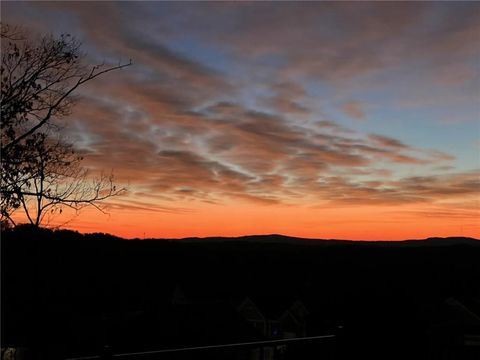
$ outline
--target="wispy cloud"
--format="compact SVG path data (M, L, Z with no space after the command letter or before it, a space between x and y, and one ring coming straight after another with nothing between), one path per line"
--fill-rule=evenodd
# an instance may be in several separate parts
M354 101L351 101L344 103L341 108L346 114L356 120L365 120L366 118L366 114L364 110L364 106L360 102Z
M480 10L479 3L357 3L347 5L333 2L272 4L268 3L113 3L54 2L50 3L1 3L5 21L18 21L36 29L76 33L86 44L89 60L109 62L132 58L134 64L125 71L111 74L82 89L75 111L66 121L65 133L73 140L92 170L113 169L119 181L130 184L131 192L124 200L118 200L113 206L144 210L151 207L157 211L185 211L173 203L223 203L233 199L259 205L300 204L323 201L333 206L431 204L438 214L455 212L444 207L444 199L462 204L479 192L478 173L465 170L479 165L459 159L455 136L418 122L427 137L419 136L413 128L422 116L429 125L439 122L439 116L458 95L471 106L477 86L472 81L478 73L473 60L479 50ZM460 118L473 117L457 106L452 113ZM406 113L409 103L415 102L415 113Z

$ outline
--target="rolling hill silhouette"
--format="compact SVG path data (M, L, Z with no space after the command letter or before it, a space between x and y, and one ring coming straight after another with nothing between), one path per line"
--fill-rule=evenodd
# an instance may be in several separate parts
M208 345L208 339L226 339L226 334L238 334L240 340L245 325L224 322L223 315L235 320L233 302L247 297L262 305L263 309L276 308L300 299L308 309L307 334L314 335L336 332L341 324L343 333L336 358L365 357L371 359L424 359L432 351L432 344L449 344L443 337L454 339L464 336L480 336L480 327L476 327L473 315L465 321L465 314L480 314L480 241L469 238L434 238L396 242L369 242L302 239L278 235L151 240L127 240L106 234L84 234L64 230L58 231L20 227L15 230L2 232L2 282L2 345L29 348L36 359L55 360L80 355L97 354L107 342L118 352L200 345ZM186 312L174 302L179 289L184 289L185 301L195 307Z
M305 238L287 236L279 234L269 234L267 235L250 235L235 237L190 237L179 239L168 239L185 242L198 242L211 243L234 242L273 244L308 245L317 246L352 245L358 246L360 245L369 246L393 246L397 247L420 246L450 246L457 245L480 246L480 240L468 237L432 237L424 239L414 239L395 241L387 241L349 240L327 239Z

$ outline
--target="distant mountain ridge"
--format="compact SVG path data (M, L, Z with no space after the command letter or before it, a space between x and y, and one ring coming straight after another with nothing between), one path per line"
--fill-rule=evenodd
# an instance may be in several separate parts
M206 237L164 238L134 238L128 239L105 233L87 233L83 234L77 231L63 229L55 230L44 228L36 228L29 225L21 225L16 228L11 230L2 231L2 236L27 239L33 236L37 238L62 240L111 241L115 242L119 241L142 242L175 242L185 244L226 244L230 243L234 244L283 245L293 245L323 247L345 246L366 247L401 247L405 248L424 247L469 246L480 247L480 239L468 237L431 237L424 239L390 240L359 240L321 239L296 237L278 234L254 235L247 235L235 237L224 237L220 236Z
M361 246L392 246L407 247L430 246L444 246L463 245L476 246L480 247L480 240L468 237L431 237L424 239L413 239L394 241L382 240L378 241L358 240L319 239L309 238L294 237L277 234L272 234L268 235L251 235L235 237L190 237L179 239L168 239L174 241L187 242L218 243L237 242L267 244L283 244L298 245L321 246L350 245Z

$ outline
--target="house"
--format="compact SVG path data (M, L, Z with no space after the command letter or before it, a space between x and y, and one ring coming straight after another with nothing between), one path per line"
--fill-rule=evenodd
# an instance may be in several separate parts
M175 316L176 327L187 329L182 333L197 345L203 344L207 345L276 340L306 337L306 322L309 312L302 301L278 297L259 297L254 300L250 297L222 293L222 290L215 287L202 286L198 284L184 284L176 286L172 294L172 309L171 316ZM285 345L274 346L252 347L245 356L250 360L271 360L281 358L281 352L285 350Z
M265 317L257 306L250 298L246 297L243 301L242 300L236 309L239 314L254 328L255 328L262 337L266 338L270 337L268 335L269 331L268 326L269 324L267 318Z
M302 301L298 300L294 301L289 305L290 301L276 298L272 299L267 298L257 299L257 303L247 297L237 307L237 311L255 328L259 330L266 339L282 339L306 337L306 320L309 313Z
M306 337L306 319L309 313L304 304L299 300L294 301L288 306L289 301L284 299L274 298L275 299L264 298L258 299L255 303L251 298L247 297L237 305L237 312L254 328L260 333L265 340L276 340ZM283 354L286 350L286 345L280 345L276 346L267 346L260 348L252 359L265 360L270 360L282 358Z
M284 334L284 338L291 338L304 337L307 335L306 322L309 312L302 301L296 299L292 304L282 315L279 320Z
M429 328L429 343L428 345L429 359L456 360L469 360L480 359L480 299L464 299L448 298L435 310L434 315Z

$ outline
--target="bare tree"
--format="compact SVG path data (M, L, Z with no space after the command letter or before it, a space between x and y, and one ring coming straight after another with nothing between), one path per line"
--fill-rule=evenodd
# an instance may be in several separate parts
M68 34L59 37L45 36L37 40L32 40L17 28L2 24L1 31L1 48L2 52L1 75L1 183L0 190L1 194L0 209L2 217L13 221L11 214L17 209L23 209L30 222L35 225L39 225L47 211L59 211L63 205L78 210L84 206L91 205L100 209L98 202L120 193L114 187L111 175L89 183L87 179L87 173L80 165L81 158L76 156L72 146L61 141L52 139L52 131L55 127L54 119L67 116L72 108L74 91L84 84L106 73L129 66L131 62L110 66L104 64L89 66L83 65L85 56L80 50L81 44ZM31 198L35 198L35 205L32 209Z
M29 172L19 172L24 177L14 182L18 188L14 190L17 198L29 222L33 225L38 226L43 223L46 217L62 212L65 206L77 212L87 206L92 206L103 213L101 201L113 196L118 195L123 192L123 188L117 189L113 181L113 175L106 175L102 174L97 178L89 179L87 170L81 166L82 157L76 154L71 145L58 140L49 139L46 141L38 144L30 150ZM8 214L9 221L15 225L14 219Z

